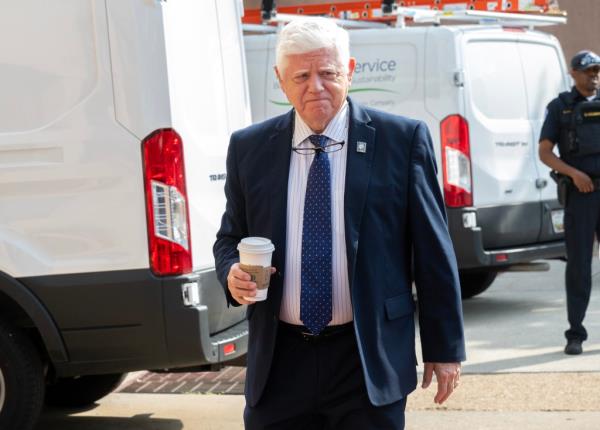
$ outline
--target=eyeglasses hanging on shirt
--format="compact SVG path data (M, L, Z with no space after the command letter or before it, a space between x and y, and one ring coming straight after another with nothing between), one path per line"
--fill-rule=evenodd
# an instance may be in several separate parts
M342 149L345 142L334 142L327 144L322 147L314 146L309 140L305 140L299 145L291 148L293 151L301 155L310 155L315 154L318 152L331 153L339 151Z

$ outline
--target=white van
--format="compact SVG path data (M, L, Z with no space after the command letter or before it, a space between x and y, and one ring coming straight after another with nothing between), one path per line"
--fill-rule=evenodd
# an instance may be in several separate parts
M244 308L227 308L225 296L215 276L212 247L224 207L225 159L230 132L250 124L250 110L240 20L242 6L239 0L179 0L175 1L137 0L23 0L3 3L0 15L0 144L0 429L32 429L45 395L48 403L72 406L89 404L111 391L127 371L218 364L246 353L247 327Z
M458 260L464 299L481 293L492 283L499 270L538 259L563 257L565 253L562 229L562 210L557 202L555 184L550 180L548 168L538 160L537 143L547 103L559 93L569 88L569 78L559 42L551 35L522 28L493 25L438 25L413 27L350 30L351 54L358 60L349 96L365 105L397 114L423 120L432 133L439 169L439 182L444 192L450 230ZM280 89L273 70L276 34L245 36L253 122L286 112L290 107Z

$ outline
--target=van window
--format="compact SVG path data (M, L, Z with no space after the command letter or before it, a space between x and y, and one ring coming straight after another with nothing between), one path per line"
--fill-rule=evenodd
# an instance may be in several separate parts
M26 131L46 125L67 112L92 92L97 81L96 41L94 31L95 26L91 2L72 0L66 2L25 2L22 6L5 9L0 14L0 25L3 29L3 34L11 34L12 41L4 40L0 45L0 132Z
M466 68L466 80L470 86L471 101L480 112L489 119L524 119L528 118L526 93L522 67L516 42L508 41L473 41L467 44L465 56Z
M527 89L529 112L529 118L536 120L544 120L546 105L563 90L564 84L560 59L560 54L554 46L545 45L536 43L519 43L519 47L520 55L523 67Z

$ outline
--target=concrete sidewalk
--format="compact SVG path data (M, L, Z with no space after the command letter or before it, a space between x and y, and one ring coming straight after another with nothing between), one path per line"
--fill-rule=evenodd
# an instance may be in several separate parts
M406 418L406 430L514 430L518 429L525 430L598 430L600 426L600 412L581 412L577 413L567 412L462 412L452 411L450 412L408 412Z
M445 405L439 407L433 403L434 386L426 390L418 389L408 398L406 430L494 430L498 429L549 430L596 430L600 428L600 373L539 373L531 374L463 375L461 386ZM141 394L115 393L100 401L97 408L70 413L63 411L45 410L37 430L238 430L243 429L242 418L244 399L241 395L165 394Z
M243 395L193 395L139 394L116 393L102 400L97 408L83 412L68 414L57 411L45 411L36 430L210 430L243 430L242 413L244 405ZM596 430L600 428L600 412L550 411L484 411L454 410L441 407L436 410L408 410L406 416L406 430L511 430L515 429L532 430Z

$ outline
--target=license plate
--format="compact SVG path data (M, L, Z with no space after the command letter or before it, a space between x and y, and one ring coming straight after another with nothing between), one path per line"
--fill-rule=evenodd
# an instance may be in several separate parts
M551 212L552 222L554 233L564 233L564 211L565 210L562 209L558 210L554 210Z

